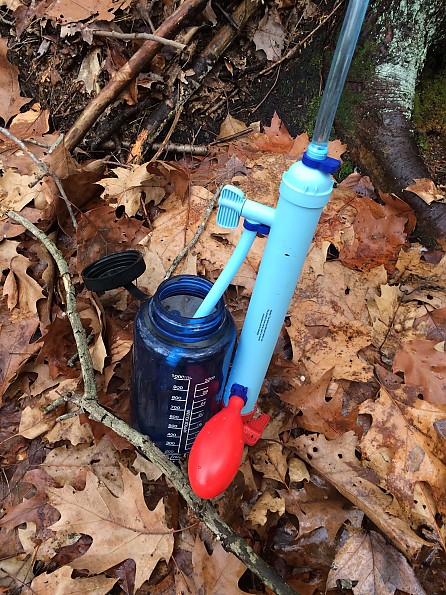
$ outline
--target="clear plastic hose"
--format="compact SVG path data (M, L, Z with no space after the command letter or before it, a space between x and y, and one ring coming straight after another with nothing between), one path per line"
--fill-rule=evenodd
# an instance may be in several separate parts
M359 35L368 4L368 0L350 0L338 40L322 100L315 125L313 138L311 143L316 151L327 146L330 132L348 71Z

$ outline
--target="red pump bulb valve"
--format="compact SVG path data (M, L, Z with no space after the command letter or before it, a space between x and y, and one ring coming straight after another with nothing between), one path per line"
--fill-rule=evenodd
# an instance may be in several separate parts
M195 440L190 453L188 463L189 481L194 492L200 497L206 499L212 498L223 492L233 480L239 468L243 454L244 442L244 432L241 411L246 402L246 388L239 385L233 385L227 406L209 420L204 426Z

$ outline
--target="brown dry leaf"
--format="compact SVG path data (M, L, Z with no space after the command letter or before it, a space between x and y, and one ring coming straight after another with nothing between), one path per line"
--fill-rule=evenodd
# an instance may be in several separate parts
M225 119L221 125L218 137L218 139L228 137L243 131L247 129L246 124L239 120L233 117L228 113Z
M124 217L118 218L114 209L108 206L103 206L89 211L80 218L77 231L78 255L78 265L80 272L85 266L106 255L132 248L137 250L137 245L148 232L141 221L131 218Z
M283 452L283 447L277 443L270 444L266 444L262 449L256 450L252 456L252 464L255 469L260 472L266 477L280 482L284 485L288 468L287 457Z
M39 340L31 344L30 342L39 325L39 320L37 316L24 317L17 309L12 312L7 312L3 306L0 310L0 344L8 346L8 349L2 349L0 353L0 398L4 393L14 378L21 368L32 355L39 351L42 344Z
M54 0L45 8L45 16L61 24L83 21L94 17L94 20L109 21L114 19L115 13L118 9L123 8L128 4L128 0L99 0L93 3L88 0L77 0L75 3L70 0Z
M149 510L144 501L140 475L135 476L124 467L120 467L124 483L124 493L118 498L114 497L106 487L102 485L93 473L87 472L85 489L79 492L67 485L61 489L48 488L47 492L51 503L61 514L61 519L50 528L65 533L81 533L89 535L93 538L92 544L85 554L69 563L75 569L86 569L91 573L100 573L129 558L136 561L135 589L139 588L145 580L149 579L159 559L169 560L173 550L173 536L165 522L164 504L161 500L153 511Z
M260 496L251 509L245 519L255 525L263 526L267 521L268 512L277 512L281 517L285 511L285 504L284 499L280 496L276 496L267 488Z
M333 374L333 367L324 373L316 383L308 384L298 388L288 391L280 396L281 400L297 408L303 413L299 420L299 426L307 430L314 432L322 433L329 439L335 438L349 430L354 430L356 426L356 418L357 414L353 412L347 416L343 416L342 405L342 393L336 392L334 396L330 395L330 400L326 400L327 390L331 382Z
M379 348L381 347L393 323L403 294L402 293L399 286L386 284L380 286L380 295L376 294L367 300L367 307L370 317L373 330L373 341L375 346Z
M20 88L18 78L19 69L8 61L7 57L8 45L8 39L2 37L0 40L0 114L4 121L4 125L7 125L11 117L19 113L21 107L32 99L20 96Z
M101 48L94 48L89 51L83 59L75 82L83 82L84 84L85 91L89 94L93 92L98 93L100 89L98 81L100 75L102 71L102 68L99 59Z
M113 173L116 177L103 178L100 183L104 188L103 196L116 201L116 206L124 206L128 216L134 216L140 208L142 198L145 194L144 202L148 202L153 200L155 205L159 204L165 196L166 191L165 187L167 183L165 179L148 172L147 164L136 166L120 167L113 169Z
M395 212L392 208L378 204L367 197L363 196L353 202L358 212L353 225L355 236L353 242L349 245L344 244L340 250L339 259L345 266L365 271L383 264L389 272L393 272L401 247L405 245L407 238L405 228L407 221L407 217Z
M3 211L10 209L17 211L21 211L24 207L36 198L41 193L42 185L33 188L29 188L28 184L35 179L33 176L29 176L15 172L11 169L7 169L3 174L1 178L0 201L0 209Z
M258 149L272 153L284 153L288 154L293 148L294 144L294 140L291 136L276 112L275 112L271 121L271 126L264 126L264 133L254 135L256 145ZM279 178L282 175L285 170L281 170ZM276 200L277 202L278 193Z
M445 199L445 195L442 193L440 191L431 179L425 178L418 179L414 178L415 184L409 186L404 189L411 192L412 192L421 198L425 203L430 204L435 201L442 201Z
M93 434L89 425L82 422L78 414L73 417L57 422L52 429L47 432L45 436L46 440L51 444L53 444L63 440L69 441L74 446L81 444L91 444L93 441ZM77 406L69 404L67 408L67 413L79 412Z
M0 593L9 593L22 591L24 585L28 584L32 579L34 575L33 569L35 565L35 559L32 555L25 556L21 554L13 558L2 560L0 564Z
M266 11L259 23L258 28L253 37L254 42L257 50L264 50L268 61L276 61L280 59L285 41L286 32L282 25L279 14L275 9L266 10Z
M360 406L360 413L372 416L373 420L370 428L360 442L360 448L367 465L378 471L387 488L398 500L409 519L414 503L414 488L417 483L424 482L430 486L439 511L446 514L446 495L444 489L446 482L446 467L435 455L430 449L431 443L420 430L415 427L405 415L399 399L389 393L386 389L381 389L379 398L375 401L368 400ZM435 408L433 404L429 407Z
M294 483L299 483L305 480L310 481L310 475L308 470L304 462L300 458L296 457L291 457L288 463L289 467L288 471L290 480L290 485Z
M301 303L297 303L289 313L290 325L286 329L291 341L293 349L293 361L297 364L302 362L308 372L311 382L317 382L321 374L325 374L329 370L334 368L333 374L334 378L363 382L369 381L373 375L373 368L358 352L371 344L371 338L367 328L357 320L351 320L327 306L322 306L317 301L309 300Z
M363 467L355 455L358 440L351 430L343 435L331 441L327 441L323 435L314 435L302 436L288 441L287 447L293 450L335 487L337 491L355 505L359 509L394 542L396 546L410 558L415 558L425 546L430 546L428 542L419 537L411 527L410 522L404 519L404 514L390 494L385 494L377 485L378 479L376 474Z
M157 466L141 455L137 452L136 460L132 463L132 467L139 473L144 473L148 481L155 481L159 479L163 474L163 473Z
M104 370L104 390L107 390L109 383L121 361L131 350L133 343L133 334L130 328L124 325L118 320L107 316L106 323L106 330L108 350L108 364ZM140 277L137 284L141 284L141 279Z
M347 150L347 145L343 143L339 140L335 140L333 141L329 141L328 144L328 155L331 157L339 160L340 159L342 154Z
M53 428L56 424L56 418L64 412L59 409L54 412L49 414L45 414L43 409L58 399L63 395L76 390L79 383L79 379L66 379L58 383L56 387L43 392L42 396L34 403L23 408L18 433L24 437L30 440L44 434ZM68 435L63 437L68 440ZM73 423L72 418L69 422Z
M361 527L364 515L362 511L351 505L343 497L336 493L327 497L326 493L316 487L312 483L306 485L306 489L296 490L278 490L278 493L284 498L287 513L295 515L299 521L299 536L312 532L321 527L326 528L329 541L333 542L339 530L347 521L354 527Z
M294 363L305 367L312 383L316 383L323 374L334 367L334 378L368 382L373 377L373 370L368 362L359 352L372 343L369 327L369 316L366 306L366 300L373 295L379 286L387 282L387 274L382 266L365 273L349 270L338 261L325 262L321 268L319 259L313 262L311 249L310 255L305 264L289 310L289 325L286 329L292 343Z
M422 387L423 395L425 400L431 403L440 404L446 404L446 354L443 346L443 352L436 349L437 342L429 340L412 340L404 343L401 349L398 350L395 356L392 369L395 372L404 372L404 376L406 384L412 384Z
M427 595L416 578L414 572L403 555L385 541L383 537L374 531L367 532L360 530L353 532L337 553L327 579L327 589L343 588L352 590L355 595L393 595L397 589L412 595Z
M36 492L31 498L25 499L20 503L8 509L6 513L0 521L0 525L4 530L9 531L25 522L34 522L40 530L44 530L55 521L57 517L57 513L47 502L46 488L55 484L51 477L41 468L37 468L29 471L23 476L23 481L35 486ZM51 532L47 532L44 538L47 538Z
M113 446L108 436L104 436L97 445L87 447L83 446L71 447L63 446L51 449L41 466L61 487L68 484L78 490L84 490L87 472L92 471L101 483L105 485L114 496L118 497L122 495L124 488L119 461L119 454Z
M192 551L192 558L193 578L195 582L195 593L199 593L203 595L229 595L242 593L246 593L238 588L238 582L240 578L246 570L246 566L232 554L225 551L219 542L216 543L211 555L208 554L205 546L199 536L197 536Z
M106 595L110 591L118 579L108 578L102 575L85 578L71 578L73 570L68 566L63 566L51 573L44 573L34 578L30 586L32 592L41 595L73 595L79 593L83 594Z

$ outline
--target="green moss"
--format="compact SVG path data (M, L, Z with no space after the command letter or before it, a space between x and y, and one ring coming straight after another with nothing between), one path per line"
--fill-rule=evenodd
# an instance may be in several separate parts
M321 101L322 97L318 96L312 98L309 103L307 108L305 120L305 129L311 139L313 135L317 116Z
M357 46L349 71L348 78L354 81L363 80L371 75L374 69L373 54L376 50L371 42L366 39L361 46Z
M359 114L358 108L363 104L363 97L361 93L353 91L348 87L345 87L341 96L341 97L337 112L337 118L341 124L342 128L347 132L350 132L356 128L355 116Z
M338 172L334 176L337 182L339 183L341 182L352 173L354 172L354 167L352 163L352 162L347 159L343 161L341 166Z
M443 71L429 78L429 73L423 73L421 80L416 92L414 106L413 119L415 126L419 132L426 134L432 132L440 134L446 134L446 67Z

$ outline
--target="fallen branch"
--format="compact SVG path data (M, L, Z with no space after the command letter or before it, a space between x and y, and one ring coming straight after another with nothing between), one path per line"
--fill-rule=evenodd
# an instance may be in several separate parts
M26 146L22 140L17 137L7 129L0 126L0 133L7 137L13 142L37 165L41 172L43 177L51 177L54 181L66 206L75 230L77 227L77 223L73 212L71 203L68 198L61 182L57 175ZM30 188L34 186L34 181L29 186ZM60 142L60 137L59 136L58 143Z
M262 0L243 0L236 8L231 17L238 28L228 24L222 27L204 49L194 63L193 68L194 74L185 77L185 82L179 82L178 93L164 101L148 118L143 121L143 127L149 130L144 144L143 153L149 149L156 138L177 112L191 97L199 88L202 82L228 47L232 43L251 17L262 3Z
M75 293L68 266L61 253L52 241L30 221L14 211L8 211L7 215L31 232L42 242L53 257L60 272L67 295L67 315L72 326L78 351L84 385L84 396L72 395L68 399L88 414L89 418L105 425L130 442L164 473L166 477L181 494L193 511L197 518L203 521L221 543L225 550L234 554L266 585L277 595L296 595L296 591L292 590L263 559L221 519L212 504L197 497L191 489L187 477L154 444L150 439L133 429L98 403L92 361L88 348L86 335L81 323L76 304ZM61 398L67 401L67 396Z
M146 41L141 47L129 60L126 64L115 73L113 77L93 100L86 107L65 136L65 145L68 151L72 151L81 141L98 118L141 71L144 66L154 57L161 46L160 41ZM162 38L168 38L186 17L191 15L206 0L184 0L177 10L157 29L156 35Z
M128 40L141 39L153 41L160 43L160 44L176 48L182 50L186 47L186 45L176 41L164 38L154 34L142 33L123 33L112 31L97 30L93 30L93 34L96 36L110 38L118 39L128 41Z

